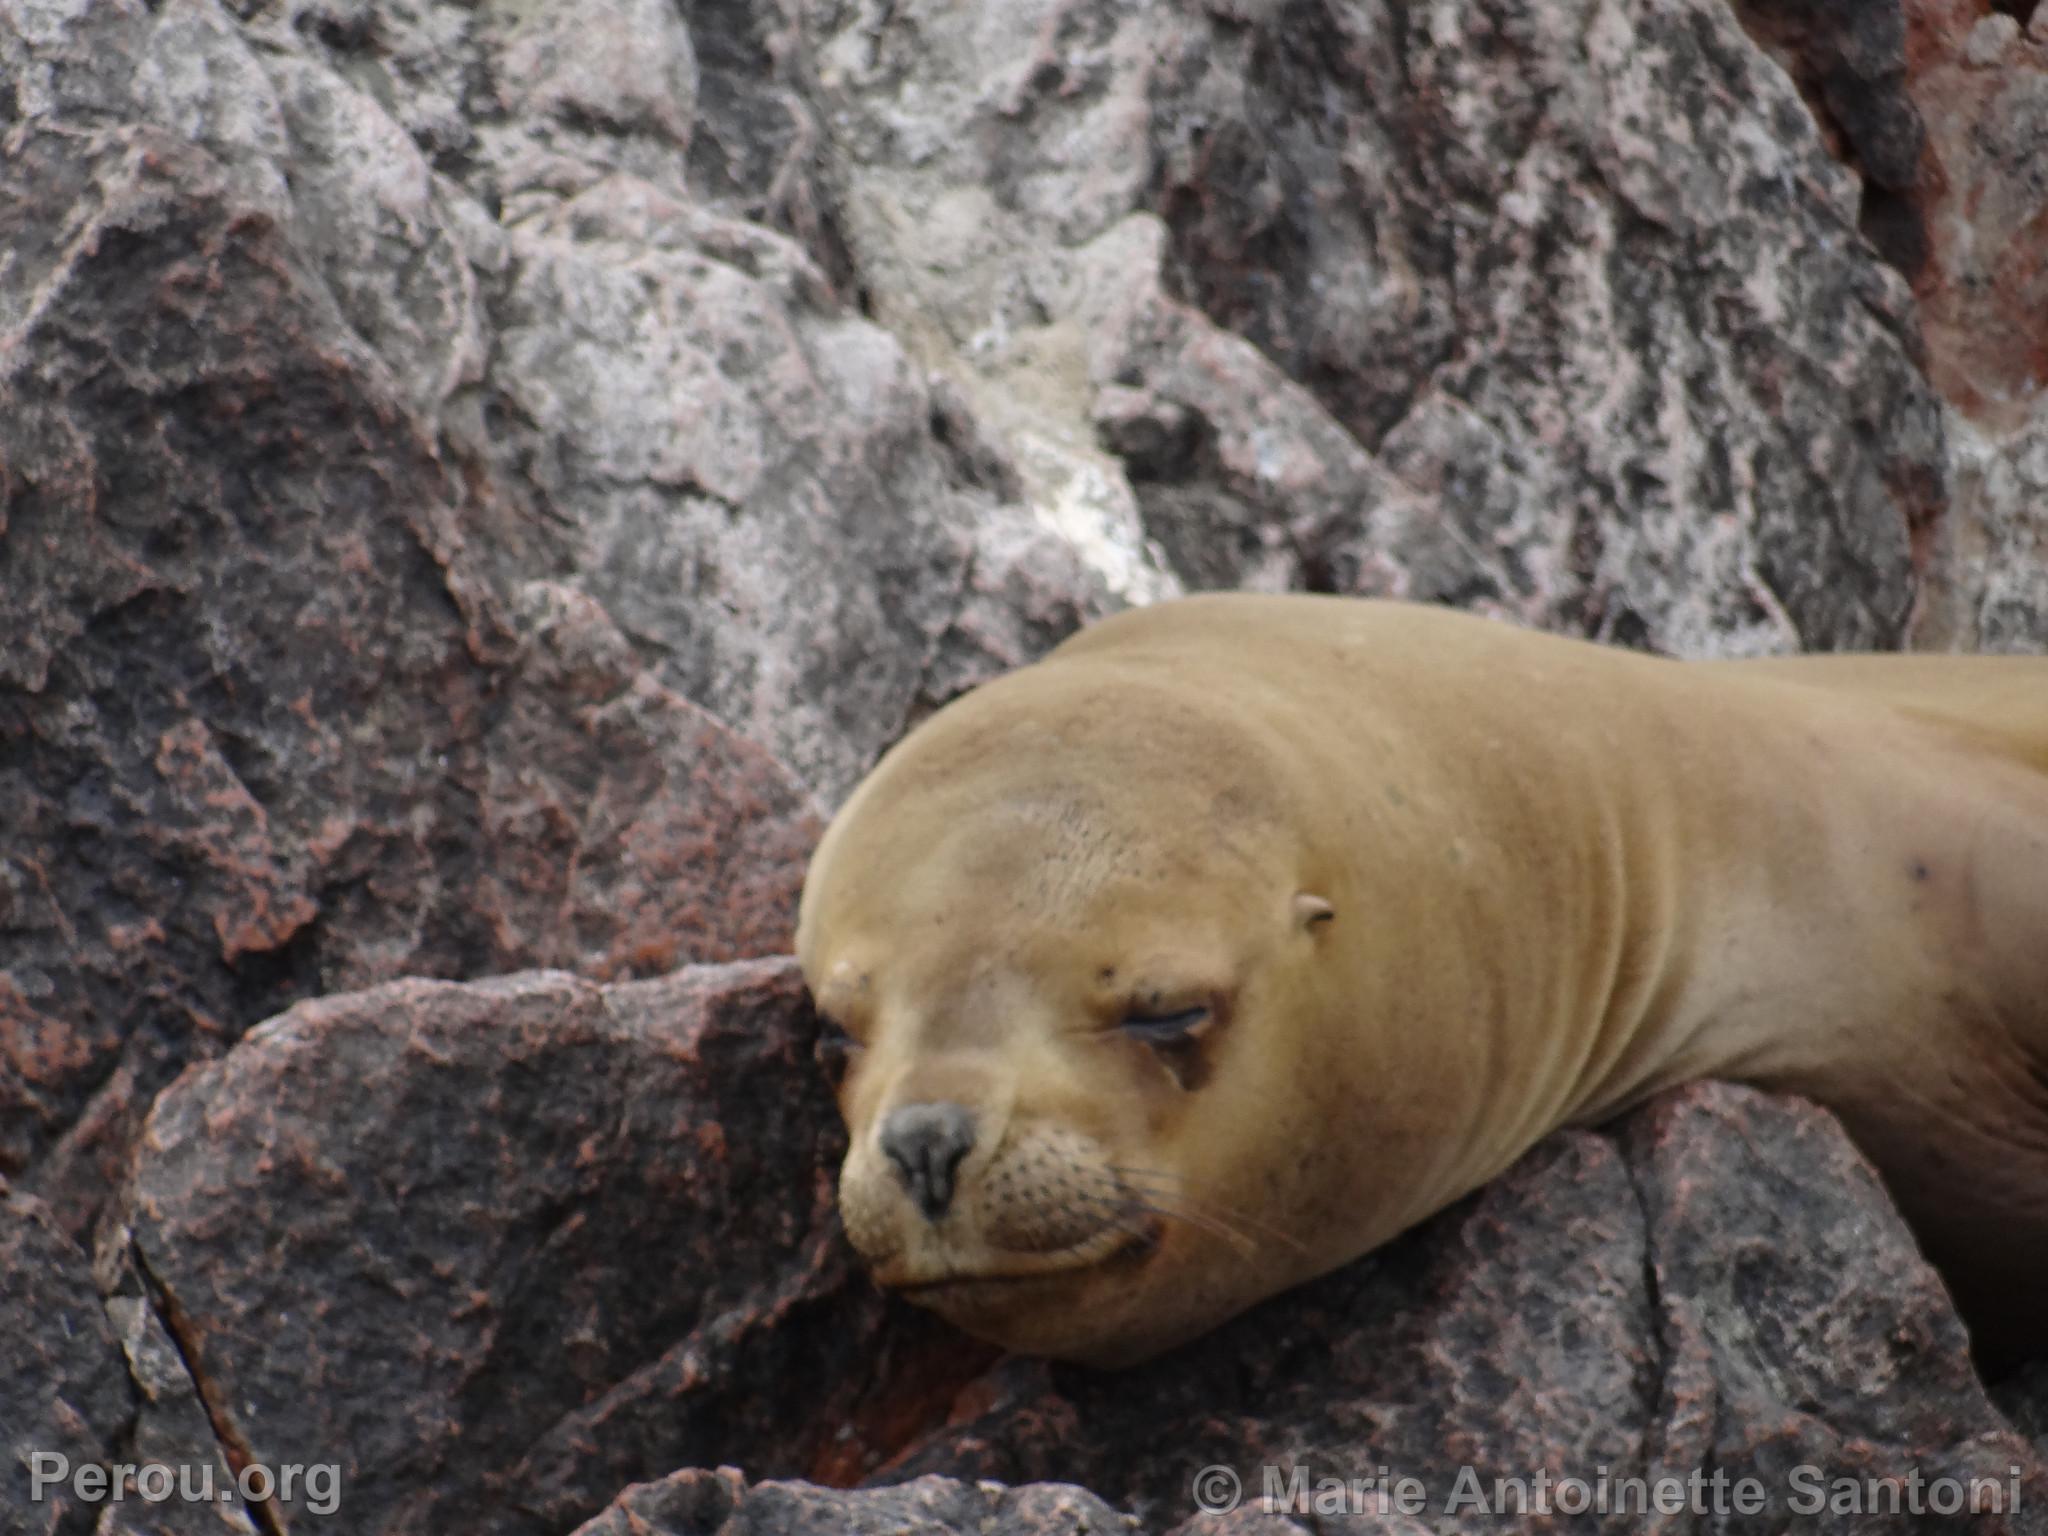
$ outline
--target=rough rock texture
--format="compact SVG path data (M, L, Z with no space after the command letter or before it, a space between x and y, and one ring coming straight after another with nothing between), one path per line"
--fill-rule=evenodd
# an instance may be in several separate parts
M47 1207L33 1197L0 1187L0 1312L7 1320L0 1328L0 1533L71 1533L90 1529L90 1510L61 1487L46 1490L44 1501L32 1502L34 1453L61 1456L72 1466L114 1458L124 1445L137 1410L119 1346L102 1306L85 1256L60 1228Z
M264 8L234 42L290 61L266 66L295 142L288 163L316 162L320 208L295 190L294 231L322 270L348 274L355 323L401 336L397 367L443 451L502 505L509 537L485 558L502 582L542 569L567 574L604 604L664 682L778 752L823 793L843 792L926 701L930 671L967 661L970 681L1019 662L1105 606L1104 594L1071 549L1033 532L1004 472L892 335L860 316L819 205L820 141L791 18L770 7L709 6L691 27L664 0L515 7L329 5L318 0ZM480 339L468 367L448 354L456 330L438 311L420 323L422 272L448 272L446 308ZM270 156L244 141L221 151L240 161ZM363 230L362 206L394 210Z
M1859 227L1876 248L1911 281L1922 277L1929 259L1929 238L1918 194L1927 130L1907 84L1909 20L1902 6L1846 0L1738 0L1733 7L1740 21L1798 86L1832 155L1857 172L1860 185Z
M743 1475L729 1468L715 1472L690 1470L629 1490L600 1516L578 1529L578 1536L744 1536L813 1531L841 1536L936 1536L971 1531L980 1536L1119 1536L1139 1526L1081 1489L1042 1486L1013 1490L986 1484L970 1486L935 1477L888 1489L843 1494L803 1484L769 1483L749 1487Z
M1215 0L1214 4L657 0L0 0L0 1178L1 1529L567 1530L640 1478L610 1529L1044 1529L1178 1522L1199 1459L1440 1475L1454 1462L1780 1473L1794 1456L1857 1472L2017 1467L2038 1530L2041 1470L1969 1379L1952 1318L1825 1116L1707 1091L1547 1145L1506 1182L1390 1251L1135 1379L1006 1367L865 1289L830 1234L831 1113L802 1058L809 1029L786 963L660 973L782 951L817 815L928 710L1116 605L1213 585L1405 594L1688 654L1873 645L2039 650L2048 643L2047 8L2004 0ZM23 1446L208 1466L347 1458L344 1508L23 1505ZM1999 1387L2014 1421L2043 1434L2039 1372ZM1189 1530L1336 1529L1245 1509ZM1094 1491L970 1487L976 1473L1082 1480ZM917 1470L949 1480L840 1496L834 1487ZM1390 1514L1345 1529L1454 1528Z
M1927 587L1913 638L1923 647L2038 652L2048 641L2048 326L2048 14L2035 7L2024 31L2017 16L1978 0L1916 0L1910 5L1909 90L1926 126L1926 145L1914 194L1929 236L1929 262L1917 281L1930 378L1949 401L1953 499L1929 550Z
M1587 632L1691 652L1895 644L1912 600L1908 535L1942 509L1945 460L1937 401L1918 368L1906 285L1855 237L1858 197L1787 81L1747 40L1720 0L1527 5L1142 7L1049 2L997 8L838 9L816 55L842 149L847 239L891 323L977 382L1048 499L1138 562L1148 539L1188 584L1292 584L1452 598ZM1122 465L1103 472L1089 426Z
M1968 417L2002 432L2021 428L2039 411L2048 381L2048 178L2041 159L2048 142L2048 24L2025 30L2015 16L1985 0L1915 0L1910 4L1909 91L1925 127L1926 146L1916 188L1929 230L1930 264L1917 283L1932 382Z
M2025 1368L1998 1384L1993 1395L2014 1425L2032 1438L2042 1455L2048 1456L2048 1361L2039 1361Z
M2048 643L2048 410L2009 435L1982 427L1955 412L1948 428L1954 462L1952 511L1937 533L1933 565L1915 638L1926 647L2039 654ZM2043 134L2043 153L2048 155L2048 131Z
M9 595L10 642L0 654L0 799L9 807L0 880L0 1169L23 1170L82 1227L154 1090L293 997L407 973L465 974L551 963L614 976L786 948L795 886L817 824L809 795L773 758L659 684L588 596L534 582L493 590L470 547L493 537L491 503L465 497L395 380L267 199L192 144L151 123L109 120L98 74L41 77L20 58L23 35L0 28L0 61L24 110L0 167L0 220L13 256L0 271L0 446L6 467L0 581ZM103 64L151 20L98 6L45 54ZM153 25L162 48L200 12L172 6Z
M1977 0L1908 0L1904 5L1798 1L1737 6L1744 23L1799 82L1835 152L1862 172L1862 228L1914 286L1927 375L1943 400L1951 488L1947 512L1922 530L1918 563L1923 584L1909 635L1914 648L2036 651L2048 636L2048 513L2042 481L2048 376L2048 113L2048 18L2038 6Z
M666 979L605 987L554 971L463 985L411 980L296 1006L163 1096L145 1127L136 1178L103 1238L103 1266L126 1252L161 1295L161 1309L237 1464L339 1463L343 1506L318 1528L380 1532L563 1531L627 1483L681 1466L740 1462L767 1474L824 1476L861 1462L863 1425L891 1423L890 1392L914 1381L925 1392L984 1357L916 1318L882 1341L883 1301L858 1275L829 1212L843 1134L809 1047L814 1033L793 964L780 960L687 970Z
M155 1499L138 1475L121 1479L122 1498L100 1504L93 1536L258 1536L265 1506L260 1483L240 1486L230 1443L222 1442L162 1312L163 1300L123 1249L107 1249L96 1269L109 1323L115 1328L139 1402L132 1429L110 1462L176 1469L177 1487L197 1489L203 1497ZM331 1464L315 1472L300 1472L323 1509L339 1492Z

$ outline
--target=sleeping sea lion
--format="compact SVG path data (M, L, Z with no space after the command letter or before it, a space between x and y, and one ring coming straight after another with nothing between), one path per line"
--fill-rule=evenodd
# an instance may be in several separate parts
M1663 1088L1710 1074L1807 1095L1831 1107L1877 1166L1988 1348L2041 1347L2048 1276L2048 658L1894 656L1680 663L1410 604L1305 596L1210 595L1122 613L941 710L890 751L838 812L813 859L801 905L798 952L821 1013L845 1032L843 1219L877 1279L1011 1349L1111 1365L1139 1360L1372 1248L1490 1179L1555 1127L1600 1122Z

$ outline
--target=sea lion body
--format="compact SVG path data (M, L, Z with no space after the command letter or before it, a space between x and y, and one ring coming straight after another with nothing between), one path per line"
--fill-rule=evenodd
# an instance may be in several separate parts
M1437 609L1359 600L1237 595L1182 600L1116 616L940 711L888 755L833 820L807 880L797 944L819 1005L863 1043L840 1095L852 1139L840 1191L849 1234L882 1279L1006 1346L1114 1365L1142 1358L1375 1246L1494 1176L1556 1126L1597 1122L1673 1083L1715 1074L1806 1094L1832 1106L1880 1168L1985 1339L2038 1344L2048 1260L2048 659L1899 657L1684 663L1547 636Z

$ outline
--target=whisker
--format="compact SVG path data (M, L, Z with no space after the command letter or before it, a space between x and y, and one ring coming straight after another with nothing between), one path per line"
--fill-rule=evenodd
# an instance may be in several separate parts
M1089 1197L1092 1204L1099 1210L1110 1213L1110 1221L1124 1230L1132 1230L1115 1219L1115 1213L1132 1211L1180 1220L1227 1242L1243 1256L1256 1251L1257 1243L1250 1235L1236 1229L1220 1218L1202 1212L1176 1208L1148 1198L1113 1200L1108 1197Z
M1119 1203L1094 1201L1095 1208L1103 1214L1108 1224L1136 1238L1147 1239L1154 1235L1147 1228L1129 1218L1134 1211L1140 1214L1166 1214L1151 1211L1149 1207L1141 1206L1132 1207L1127 1202Z
M1147 1169L1109 1165L1109 1169L1138 1193L1150 1196L1174 1196L1217 1219L1239 1224L1247 1231L1285 1245L1299 1253L1307 1253L1307 1245L1283 1230L1224 1204L1205 1198L1201 1192L1189 1188L1184 1178L1167 1170Z

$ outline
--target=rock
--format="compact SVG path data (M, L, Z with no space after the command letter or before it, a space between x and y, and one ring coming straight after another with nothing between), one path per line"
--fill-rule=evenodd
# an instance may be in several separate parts
M2039 653L2048 634L2048 410L2009 435L1989 430L1952 409L1949 436L1954 462L1952 510L1934 528L1929 546L1928 577L1915 623L1915 645L1918 649Z
M1929 256L1924 210L1918 197L1926 130L1907 83L1908 18L1901 0L1737 0L1734 9L1740 22L1796 83L1833 155L1858 172L1862 183L1858 225L1866 237L1909 281L1920 277Z
M1931 379L1949 401L1954 502L1927 537L1923 556L1928 578L1911 634L1915 648L2038 651L2048 631L2048 507L2041 495L2044 432L2048 432L2048 268L2041 234L2048 229L2048 188L2038 170L2048 152L2048 58L2038 10L2024 38L2017 20L1975 0L1911 0L1908 88L1927 130L1927 148L1914 196L1931 242L1929 259L1916 284Z
M1928 347L1930 376L1947 398L1980 426L2002 434L2022 427L2041 407L2048 355L2048 260L2043 257L2041 232L2048 227L2048 188L2037 173L2041 154L2048 149L2048 46L2022 37L2017 21L1972 0L1912 0L1913 44L1908 86L1927 133L1927 161L1916 189L1932 244L1930 265L1916 285Z
M930 1477L895 1488L842 1492L800 1484L763 1483L749 1487L744 1476L731 1468L715 1472L687 1471L626 1491L605 1513L578 1528L577 1536L691 1536L704 1531L736 1536L748 1533L844 1532L844 1536L927 1536L971 1532L981 1536L1118 1536L1138 1528L1137 1524L1079 1488L1041 1487L1013 1490Z
M743 1461L760 1476L856 1476L882 1454L868 1441L907 1412L900 1393L937 1394L988 1357L882 1299L855 1272L830 1206L844 1134L809 1049L815 1030L792 962L778 960L691 969L660 980L603 986L555 971L468 984L407 981L297 1005L162 1095L145 1128L133 1182L102 1233L103 1265L133 1254L235 1464L339 1466L341 1493L322 1530L559 1532L596 1511L624 1484L684 1466ZM306 1499L278 1498L271 1519L305 1520Z
M322 108L301 113L294 158L346 170L334 190L360 207L425 202L414 221L299 219L294 231L325 270L348 272L371 318L402 315L425 330L440 313L425 302L445 248L465 256L482 330L475 366L459 373L415 367L424 428L470 476L517 511L505 536L478 556L502 590L536 577L563 578L601 601L662 682L772 749L829 800L842 793L961 666L970 683L1030 657L1010 647L983 658L957 644L961 627L979 627L976 571L1015 567L1059 636L1108 608L1107 593L1061 546L1012 536L1019 510L953 449L947 408L915 359L848 301L855 283L835 227L794 13L600 4L585 0L526 16L509 8L367 9L300 0L253 17L247 28Z
M99 1252L94 1279L125 1359L129 1386L137 1401L132 1426L115 1456L103 1459L128 1463L134 1470L121 1478L117 1498L112 1478L93 1531L103 1536L257 1536L252 1504L260 1511L266 1492L259 1472L245 1487L216 1436L208 1411L163 1314L164 1300L129 1248L108 1245ZM338 1497L338 1474L332 1462L299 1467L291 1477L309 1491L308 1507L320 1511Z
M90 1530L92 1507L74 1491L68 1474L79 1467L117 1459L137 1413L120 1348L101 1305L86 1258L41 1201L0 1184L0 1275L7 1279L0 1297L0 1531L10 1536Z
M0 274L0 574L14 623L0 662L0 797L10 809L0 856L0 1166L50 1198L72 1232L85 1230L155 1090L294 998L409 973L459 975L557 963L609 978L787 948L801 866L819 826L810 793L770 756L661 684L587 594L529 582L495 584L485 556L517 514L491 492L465 493L424 414L477 370L472 274L412 143L334 78L277 65L278 95L238 31L210 7L181 3L154 19L137 7L45 8L46 30L0 26L0 61L20 82L0 204L11 260ZM403 292L376 284L394 246L419 257ZM342 153L349 125L385 135L382 154ZM274 162L289 147L299 170L289 207ZM120 86L101 67L121 56L146 67ZM358 207L397 221L379 233L350 223Z
M1923 375L1906 285L1857 236L1858 196L1791 88L1714 0L1615 5L1557 0L1501 18L1480 5L1232 8L1210 12L1051 3L921 17L914 30L855 9L833 13L816 45L818 77L846 171L846 241L885 318L986 408L1013 442L1033 500L1086 515L1119 590L1140 598L1164 583L1308 586L1442 598L1675 652L1895 645L1913 599L1909 538L1945 505L1943 422Z
M2044 1457L2048 1457L2048 1360L2030 1364L1994 1387L1994 1398L2017 1429L2032 1439L2037 1449Z
M470 445L507 480L530 484L550 505L576 508L576 580L647 647L665 681L776 751L826 795L842 794L895 737L927 686L926 670L962 605L978 543L966 530L998 509L991 495L968 482L934 428L935 404L923 373L889 335L869 323L815 307L809 297L823 280L796 250L757 230L752 253L713 259L691 237L687 204L616 177L515 228L486 428ZM1044 561L1069 627L1104 608L1089 597L1060 550L1021 552ZM979 675L1027 659L1012 651Z

